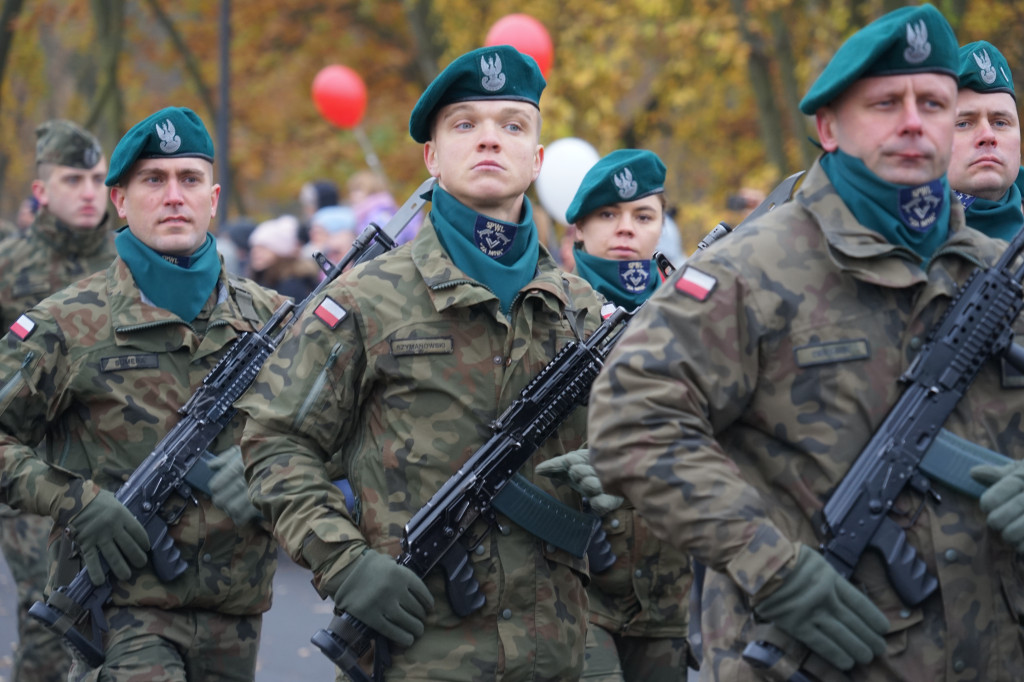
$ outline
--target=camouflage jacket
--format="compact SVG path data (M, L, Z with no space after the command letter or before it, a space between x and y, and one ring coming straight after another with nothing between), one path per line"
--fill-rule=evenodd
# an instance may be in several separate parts
M615 563L607 571L593 574L588 590L590 605L589 622L616 634L641 637L678 638L688 636L689 595L693 579L688 555L656 537L630 502L626 501L620 508L604 516L601 523L616 558Z
M962 211L954 197L950 236L922 271L920 257L858 224L816 163L793 200L697 255L654 295L617 345L594 387L588 417L593 460L606 487L631 499L655 532L709 567L702 618L705 679L757 679L739 656L751 634L750 602L775 590L794 564L798 543L818 547L814 518L902 391L898 381L957 289L977 266L993 262L1004 245L964 226ZM936 482L941 502L907 491L896 502L894 516L941 586L917 609L904 606L890 584L879 558L869 551L851 578L886 614L891 625L885 657L853 671L852 679L1005 680L1017 678L1024 664L1018 625L1024 621L1024 568L1010 546L988 530L978 502ZM1024 391L1002 388L1000 363L989 362L945 425L953 433L1017 459L1024 457L1021 421ZM676 286L690 266L704 273L711 292L702 303ZM843 679L836 670L812 658L808 665L823 679Z
M612 567L603 573L593 575L588 590L590 605L589 621L612 632L628 636L685 638L688 633L689 595L693 580L688 555L658 538L630 503L626 502L618 509L606 515L601 522L617 559Z
M0 329L6 331L18 316L48 296L76 281L108 267L116 255L111 228L111 214L107 214L101 224L93 230L76 230L58 222L48 210L41 208L25 237L12 239L0 248Z
M0 501L22 510L52 516L56 535L101 488L115 491L178 420L177 411L196 390L227 347L243 332L255 330L284 299L247 281L226 279L223 269L218 289L193 324L205 326L203 337L169 311L145 303L126 265L119 257L108 268L45 299L26 314L36 325L24 339L9 331L0 344ZM198 505L172 495L164 509L168 520L184 507L180 520L170 526L170 534L190 569L170 583L161 583L149 565L113 588L112 603L166 608L200 608L236 615L258 614L270 607L271 580L276 566L276 544L266 530L254 522L240 528L204 494L197 493ZM219 452L240 440L241 420L236 417L216 440L210 451ZM38 457L31 448L46 440Z
M543 248L534 279L518 294L506 319L494 294L462 273L443 249L432 226L427 224L412 242L341 275L312 306L315 310L294 327L238 406L249 415L242 443L251 495L294 560L312 568L317 588L356 557L363 543L397 557L404 525L491 435L489 424L573 336L562 312L568 305L587 310L587 333L599 324L600 301L585 281L561 271ZM447 600L441 571L433 571L425 580L436 599L424 633L410 649L397 652L387 680L400 680L407 674L449 679L575 679L581 670L586 620L585 562L544 543L499 515L500 525L469 555L486 604L467 618L456 617ZM536 462L578 448L585 439L585 411L579 408L533 457ZM581 502L574 492L534 473L532 461L520 471L552 495L578 508ZM331 480L347 476L356 497L354 515L347 514L343 495ZM317 316L324 301L342 318L335 327ZM485 531L479 520L470 533Z

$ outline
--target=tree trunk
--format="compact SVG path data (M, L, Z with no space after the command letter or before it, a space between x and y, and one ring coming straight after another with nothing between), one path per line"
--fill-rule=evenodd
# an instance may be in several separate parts
M765 48L761 37L750 31L746 18L747 14L743 0L731 0L732 7L737 17L742 39L749 46L748 69L749 79L755 98L759 128L768 161L776 168L779 180L785 176L788 165L785 154L784 133L774 95L770 68L771 56Z
M157 0L146 0L148 5L159 23L163 26L172 42L182 57L187 75L192 82L207 112L207 120L217 121L217 108L211 90L204 81L197 58L189 47L170 17L162 8ZM228 200L233 201L238 215L247 215L244 199L239 188L235 185ZM225 158L220 162L228 164L229 177L237 177L229 158Z

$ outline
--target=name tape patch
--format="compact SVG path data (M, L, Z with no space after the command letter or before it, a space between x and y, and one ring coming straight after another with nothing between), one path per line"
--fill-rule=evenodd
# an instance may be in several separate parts
M855 339L807 345L794 349L796 365L803 368L819 365L837 363L870 358L870 347L867 339Z
M454 352L454 343L451 337L412 339L390 340L392 356L429 355L436 354L450 354Z
M100 372L113 372L140 369L153 369L159 367L159 360L156 354L149 353L147 354L135 354L102 358L100 361Z

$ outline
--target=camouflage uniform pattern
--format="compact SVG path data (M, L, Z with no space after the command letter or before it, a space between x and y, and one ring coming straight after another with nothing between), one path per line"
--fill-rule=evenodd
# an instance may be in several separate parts
M20 314L31 308L47 296L82 278L108 267L116 255L112 236L110 214L93 230L71 228L56 220L52 213L42 208L24 238L16 238L0 244L0 327L5 333ZM46 547L52 524L52 519L29 514L16 515L7 507L0 504L0 548L16 582L19 600L18 616L19 644L15 654L13 669L15 678L43 682L65 679L70 660L60 644L60 638L27 615L27 609L43 596L48 574Z
M118 258L105 270L53 295L28 313L36 326L24 341L9 332L0 343L0 500L18 509L53 517L55 541L70 519L103 488L114 492L177 421L177 411L198 387L231 342L243 332L254 331L284 299L251 283L226 279L223 268L218 288L191 326L168 311L145 303L125 263ZM197 492L198 504L174 497L163 507L166 520L182 513L169 532L190 569L170 583L162 583L148 565L127 581L115 584L111 599L112 605L180 611L205 610L228 616L256 617L270 607L272 577L276 567L276 545L268 532L255 522L239 527L205 495ZM56 558L66 541L52 542L50 587L66 582L81 566L76 557L58 568ZM236 417L220 435L210 450L217 453L240 439L241 423ZM134 629L148 632L145 615L139 615ZM258 628L248 627L240 636L258 639ZM42 455L31 449L45 439Z
M594 388L588 414L592 458L607 489L631 499L655 532L709 567L703 595L704 681L761 679L739 657L752 632L751 600L776 588L795 563L798 542L817 548L814 517L900 394L898 381L959 286L979 264L995 262L1000 244L964 226L962 211L954 198L949 238L922 271L919 257L858 224L816 163L791 201L694 257L689 263L718 281L704 304L675 288L684 267L651 299L613 351ZM988 530L978 502L936 482L942 503L908 491L897 500L894 515L941 588L916 609L901 604L878 557L869 551L851 578L890 619L886 655L846 676L812 656L805 670L825 680L1017 680L1024 665L1020 625L1024 620L1024 571L1012 548ZM945 428L974 442L1019 460L1024 454L1020 417L1024 392L1002 388L999 363L987 363Z
M322 592L325 581L354 559L358 542L397 557L403 526L491 434L489 424L573 336L562 312L567 305L586 310L587 333L599 323L600 300L583 280L560 271L543 248L534 279L518 294L508 319L500 312L496 296L457 270L428 221L414 241L342 275L325 292L348 313L334 330L313 314L296 324L238 406L249 414L242 445L252 497L293 559L314 570L314 583ZM581 671L586 627L586 561L543 543L499 514L500 525L469 556L487 603L465 619L455 615L447 601L441 571L433 571L425 581L436 599L423 636L407 649L392 648L394 662L387 672L387 680L577 680ZM585 439L585 411L579 408L533 457L537 462L579 447ZM567 504L580 508L580 498L568 488L534 475L532 460L520 470L526 477ZM344 497L331 480L348 477L356 498L354 515L347 514ZM485 525L479 520L469 532L481 533Z
M636 511L630 502L602 518L602 525L617 559L609 570L593 576L588 591L590 602L589 622L611 634L611 645L617 650L626 681L657 682L663 680L685 680L688 648L689 594L693 581L688 555L660 540ZM588 658L585 671L599 669L596 657L593 663Z

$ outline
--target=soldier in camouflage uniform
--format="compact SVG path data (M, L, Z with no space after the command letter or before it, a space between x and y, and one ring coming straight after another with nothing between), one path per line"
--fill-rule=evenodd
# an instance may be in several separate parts
M594 574L588 590L590 601L590 628L583 679L601 682L679 682L687 677L688 595L693 581L687 555L656 537L630 503L603 516L602 524L617 560L608 571ZM565 215L575 227L579 239L574 248L575 271L610 301L632 311L653 295L662 280L653 256L664 222L664 185L666 169L659 157L651 151L622 149L605 156L587 172Z
M967 224L990 236L1010 241L1024 223L1021 191L1017 184L1021 160L1021 132L1012 74L1005 58L996 47L985 41L976 41L960 48L959 89L953 148L948 175L950 183L965 208Z
M107 269L54 294L18 318L0 344L0 501L20 510L47 515L55 521L50 588L64 584L84 566L95 585L104 582L101 560L109 564L114 591L103 613L111 629L103 636L106 664L93 670L75 658L70 680L253 680L262 614L270 607L271 579L276 567L276 545L248 502L237 446L242 426L236 419L216 438L211 477L193 479L196 500L170 498L162 513L188 570L167 584L160 581L148 561L149 538L139 523L113 495L176 421L178 412L235 338L260 327L283 299L246 281L227 277L207 229L216 211L220 188L212 182L213 144L200 119L188 109L167 108L134 125L115 149L106 183L119 216L129 224L116 232L117 257ZM45 457L31 449L46 438Z
M790 201L694 256L647 304L619 342L594 386L588 415L592 459L608 491L627 496L656 533L709 567L703 591L701 680L785 679L799 664L809 680L1015 680L1024 668L1019 626L1024 616L1024 579L1018 554L1024 544L1013 533L993 530L1006 525L1000 514L1019 519L1024 455L1021 384L997 362L987 363L944 427L954 434L1013 459L1005 468L972 468L970 476L932 481L941 500L907 489L890 513L940 586L916 608L902 604L877 553L867 552L847 582L817 553L819 511L902 391L899 381L958 288L977 267L994 262L1005 245L965 226L962 210L945 177L952 141L957 89L956 40L944 18L929 4L892 11L846 41L800 104L804 113L815 114L823 153ZM740 657L748 641L767 640L787 653L772 670L755 670ZM981 502L953 488L974 478L986 484Z
M36 177L31 189L40 207L26 235L0 244L0 329L7 330L19 316L47 296L84 277L107 267L116 255L104 181L108 167L97 138L70 121L52 119L36 128ZM53 522L48 515L17 514L0 504L0 546L17 585L19 642L12 667L13 680L54 681L66 679L70 659L61 645L59 637L26 614L30 605L43 598L48 573L47 542Z
M530 201L523 195L541 167L539 97L545 83L534 60L506 45L469 52L452 62L422 95L409 120L412 137L425 145L425 165L440 183L433 191L430 218L413 241L344 274L310 305L315 310L292 329L239 405L249 416L242 443L251 495L294 560L311 569L319 593L393 642L387 680L571 680L580 677L586 626L586 561L543 542L499 513L497 526L468 555L486 603L468 616L459 618L448 603L441 570L422 579L397 562L403 526L490 436L489 424L568 341L598 325L601 302L584 280L560 271L537 237ZM533 457L541 461L579 447L584 440L585 414L577 410ZM582 500L568 487L535 475L532 461L521 472L548 493L579 509ZM352 515L333 479L348 478L356 499ZM487 524L478 520L469 533L483 533ZM582 324L566 321L573 310L579 312Z

